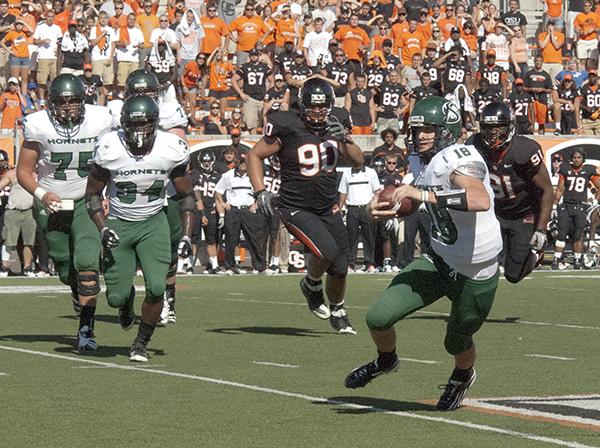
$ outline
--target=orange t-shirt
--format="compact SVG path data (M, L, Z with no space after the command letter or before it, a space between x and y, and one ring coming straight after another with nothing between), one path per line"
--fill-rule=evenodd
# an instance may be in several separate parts
M457 27L461 28L461 26L457 25L457 21L456 17L449 19L445 17L444 17L437 22L440 29L445 39L449 39L451 34L450 32L453 27Z
M370 39L366 32L362 28L358 27L353 28L349 25L342 25L335 34L335 38L342 44L342 47L349 60L362 61L363 53L361 49L361 45L369 45Z
M55 14L54 24L58 25L61 29L64 34L68 29L68 22L70 18L70 12L69 10L65 10L59 14Z
M207 16L202 16L200 20L206 36L204 37L201 52L209 54L213 52L217 48L221 46L221 37L226 36L230 34L228 27L222 19L218 17L210 18Z
M600 18L595 12L591 12L587 14L583 13L579 13L576 17L574 22L574 26L581 28L581 33L579 36L579 40L592 40L597 38L596 30L600 27Z
M472 34L465 34L461 35L462 38L466 43L468 47L471 51L477 51L478 47L478 39L477 35L470 33Z
M236 31L238 36L237 50L246 52L255 47L256 43L260 38L261 36L269 31L261 18L257 16L253 16L249 18L245 16L240 16L230 23L229 28L231 32Z
M230 87L227 83L228 74L234 71L233 65L227 61L215 61L210 64L209 81L209 89L216 91L226 91L230 89Z
M558 49L555 48L550 40L547 45L542 50L543 63L558 63L562 64L562 47ZM556 37L559 43L564 43L565 39L565 35L560 32L554 31ZM538 46L544 40L545 40L548 34L547 32L541 32L538 38Z
M139 15L143 14L144 9L141 3L135 0L124 0L124 3L128 4L131 8L132 9L134 14ZM153 3L151 11L152 14L156 15L158 11L158 6L159 6L158 2L154 3Z
M548 16L555 18L562 16L563 3L562 0L545 0L545 1L547 8L547 12Z
M17 20L23 21L23 22L27 23L32 30L35 30L37 25L37 17L32 14L27 14L26 16L22 16L22 15L17 16ZM27 38L27 43L29 44L33 44L33 33L31 33Z
M417 26L417 31L421 32L421 33L427 41L432 37L432 29L433 27L431 22L427 21L426 23L419 23Z
M401 51L402 57L402 61L403 65L411 65L413 55L417 53L422 53L422 49L427 45L427 41L424 37L418 30L413 33L409 31L401 34L399 40L396 40L397 48L403 50Z
M10 47L13 51L14 56L21 58L25 58L29 57L29 51L27 41L27 36L24 31L18 32L13 30L13 31L8 31L3 40L6 45Z
M183 83L185 87L196 87L198 82L200 78L200 70L197 65L196 61L191 61L186 64L184 68L183 79Z
M18 94L8 92L4 92L0 97L4 103L4 107L2 110L2 118L0 124L0 128L5 129L14 129L17 119L22 117L21 103Z
M391 32L393 37L394 43L398 40L401 34L408 31L409 27L409 25L407 21L406 21L399 23L395 23L391 28ZM394 47L397 47L396 43Z
M289 41L296 42L296 21L291 18L287 19L283 19L276 22L275 29L275 46L283 47L284 43L289 40Z
M118 17L118 18L114 16L110 18L109 19L108 23L112 28L116 30L120 28L128 26L127 25L127 16L124 14Z
M393 37L390 32L389 34L385 36L377 35L373 36L374 50L378 50L383 51L383 41L387 39L389 39L393 41Z
M153 30L159 28L160 24L159 19L156 15L151 14L151 15L141 14L137 16L136 22L142 31L144 36L144 41L143 48L151 48L150 38Z
M276 22L270 17L269 17L265 20L265 24L268 30L268 32L267 30L268 36L262 41L265 46L275 42L275 36Z

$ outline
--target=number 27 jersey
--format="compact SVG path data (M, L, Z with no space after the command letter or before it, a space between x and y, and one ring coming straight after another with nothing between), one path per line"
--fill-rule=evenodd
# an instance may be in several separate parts
M327 213L337 202L337 179L336 168L340 154L340 144L327 132L320 136L308 130L300 116L294 112L277 111L268 115L268 121L264 131L266 136L277 138L280 142L281 148L278 155L281 166L281 186L279 192L279 204L284 207L294 209L302 209L318 214ZM347 110L339 108L333 108L331 114L335 116L347 129L351 129L351 123Z

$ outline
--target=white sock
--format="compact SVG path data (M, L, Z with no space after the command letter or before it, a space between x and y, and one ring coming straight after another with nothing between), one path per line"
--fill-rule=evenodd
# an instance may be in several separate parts
M574 253L574 257L576 260L580 260L582 256L582 254L580 253Z
M561 129L561 123L559 122L558 121L555 125L556 130L560 131Z
M238 255L234 257L235 262L239 264L240 262L240 256Z
M10 252L7 250L5 245L2 246L2 252L1 257L2 261L9 261L10 259Z
M217 256L212 256L210 257L209 258L209 262L211 266L211 268L215 269L218 268L218 261Z
M559 260L561 259L563 254L561 253L563 252L555 252L554 257L555 259Z
M272 257L271 264L272 265L279 266L280 261L280 257Z
M194 257L192 254L188 259L188 267L192 267L193 269L194 263Z

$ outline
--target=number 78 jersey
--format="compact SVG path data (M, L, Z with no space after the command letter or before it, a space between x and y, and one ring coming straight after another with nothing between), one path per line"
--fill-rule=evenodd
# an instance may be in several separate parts
M54 122L48 111L44 110L28 115L24 121L24 140L40 143L41 148L38 160L38 185L45 190L53 192L63 199L79 200L84 197L88 175L94 153L94 148L100 136L109 132L112 125L112 119L108 108L86 104L84 118L82 123L71 130L64 129Z
M162 210L164 204L165 190L171 171L177 167L188 165L189 159L189 151L187 143L174 134L158 131L152 150L144 156L135 156L126 148L122 131L113 131L100 139L93 162L111 173L107 190L110 208L109 216L129 221L141 221L153 216Z

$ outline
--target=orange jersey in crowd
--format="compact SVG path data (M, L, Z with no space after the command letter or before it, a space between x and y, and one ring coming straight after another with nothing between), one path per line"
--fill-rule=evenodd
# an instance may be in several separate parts
M427 45L427 40L418 30L413 33L406 31L408 32L401 33L399 38L396 42L397 49L402 51L398 51L398 54L402 53L402 61L403 65L411 65L413 55L417 53L422 53L422 49Z
M460 30L463 26L457 25L457 21L456 17L449 19L445 17L444 17L437 22L440 29L445 39L449 39L450 37L450 32L453 27L457 27L458 26Z
M118 18L114 16L110 18L108 23L112 28L116 30L120 28L128 26L127 25L127 17L124 13L118 17Z
M64 11L59 14L55 14L54 24L58 25L61 29L64 34L67 31L68 27L68 22L70 18L70 11L66 9Z
M276 22L275 29L275 45L283 48L284 42L289 41L296 42L296 21L290 18L288 19L283 19Z
M16 18L16 19L21 21L27 24L31 29L31 30L35 31L37 24L37 18L33 14L28 14L24 16L19 14ZM32 45L33 43L33 31L27 38L27 43ZM25 27L24 30L26 29Z
M374 50L384 51L383 50L383 41L387 39L388 39L393 41L393 37L391 33L387 33L389 34L385 36L377 35L373 36Z
M221 37L229 35L230 33L229 29L223 20L218 17L210 18L207 16L203 16L199 19L204 29L205 35L201 51L208 54L212 53L217 48L221 46Z
M209 89L217 91L226 91L230 89L230 87L227 83L227 80L229 73L233 72L234 68L230 61L215 61L210 64L209 81Z
M541 52L543 59L544 63L557 63L562 64L562 46L557 49L555 48L550 39L547 45L543 48ZM565 39L565 35L562 33L554 30L554 34L559 44L564 43ZM545 40L548 34L547 32L541 32L538 38L538 44L541 49L541 42Z
M153 30L159 27L160 24L159 19L156 15L152 14L149 15L145 14L141 14L137 16L136 22L142 31L144 36L144 47L148 48L152 47L150 40L151 35Z
M361 45L370 45L370 38L364 30L358 26L354 28L349 25L342 25L335 34L335 38L341 43L342 47L348 58L347 59L361 61L362 59L362 52Z
M472 33L470 34L465 34L461 35L462 38L466 43L468 47L471 51L477 51L478 47L478 36Z
M580 29L579 40L590 40L597 39L597 35L596 31L600 26L600 18L595 12L591 12L587 14L583 13L579 13L576 17L574 21L574 27L578 27Z
M11 49L14 56L21 58L25 58L29 57L29 51L27 41L27 36L25 32L9 31L5 36L3 40L6 45Z
M562 16L563 3L562 0L544 0L546 4L547 8L547 12L548 16L553 17L558 17Z
M424 23L419 23L417 26L417 31L421 32L421 33L427 41L432 37L432 30L433 26L431 22L429 21L428 21Z
M397 41L402 33L408 31L409 27L408 22L404 21L400 23L395 23L391 28L391 32L393 36L393 41Z
M269 17L265 20L265 24L269 31L267 31L268 35L263 41L263 43L265 46L275 42L275 32L276 24L274 20L270 17Z
M261 18L257 16L254 16L249 18L245 16L239 16L228 26L231 32L236 31L238 35L237 50L246 52L255 47L256 43L262 35L269 32L269 30Z
M14 129L17 119L22 117L21 103L18 94L9 92L4 92L0 97L0 103L4 104L4 108L2 110L2 118L0 124L0 128L5 129Z
M185 65L184 69L183 78L183 82L184 86L189 88L196 87L198 82L200 78L200 70L197 65L196 61L190 61Z

